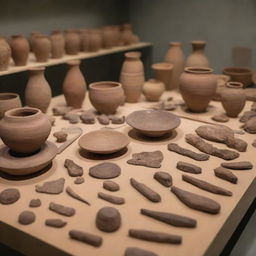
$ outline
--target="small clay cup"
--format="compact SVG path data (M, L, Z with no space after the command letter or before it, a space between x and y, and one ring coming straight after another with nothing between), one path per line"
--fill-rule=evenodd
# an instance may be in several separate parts
M22 106L21 103L19 95L15 93L0 93L0 119L2 119L4 115L5 112L9 110L14 108L18 108Z
M101 81L103 82L98 82L90 84L89 87L89 98L92 104L96 110L103 114L110 115L108 114L113 114L115 113L117 108L124 103L124 91L121 84L117 82L107 81Z
M38 151L45 142L49 135L51 130L51 125L49 120L46 115L42 113L39 109L28 107L22 108L17 108L6 111L3 118L0 122L0 135L5 145L13 151L17 153L26 154L30 154Z

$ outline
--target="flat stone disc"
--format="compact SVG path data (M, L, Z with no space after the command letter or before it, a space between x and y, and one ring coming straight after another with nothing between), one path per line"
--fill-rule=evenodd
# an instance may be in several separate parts
M100 179L109 179L114 178L119 176L121 172L121 168L117 165L113 163L109 162L105 162L94 166L89 169L89 173L92 177Z

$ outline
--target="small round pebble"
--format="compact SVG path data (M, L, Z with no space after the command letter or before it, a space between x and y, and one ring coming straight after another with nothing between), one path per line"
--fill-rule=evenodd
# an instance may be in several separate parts
M81 184L85 182L83 181L85 181L83 177L77 177L74 182L76 184Z
M30 211L24 211L22 212L21 212L18 218L18 222L23 225L27 225L31 224L35 221L36 217L34 213Z
M121 188L120 187L116 182L109 180L105 181L103 183L103 188L109 191L113 191L111 192L117 191Z
M39 199L32 199L29 204L29 206L33 208L38 207L42 206L41 205L41 200Z
M11 189L6 189L1 192L0 195L0 203L8 205L6 204L12 204L16 202L20 197L20 193L18 189L17 189L9 188Z

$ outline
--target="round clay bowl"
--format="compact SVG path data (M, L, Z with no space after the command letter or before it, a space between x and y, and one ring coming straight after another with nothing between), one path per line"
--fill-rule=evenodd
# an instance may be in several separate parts
M243 83L244 87L246 87L252 84L252 71L250 68L240 67L225 67L223 70L223 74L230 76L231 80L230 78L231 81L239 82Z
M83 149L89 152L99 154L109 154L117 152L121 150L126 147L130 142L129 138L125 135L122 133L116 131L106 130L96 130L98 131L93 131L86 134L81 137L78 142L79 146Z
M159 137L169 133L180 125L180 118L177 116L173 114L166 111L158 110L144 110L140 111L137 111L133 112L127 116L126 121L130 126L144 135L151 137Z

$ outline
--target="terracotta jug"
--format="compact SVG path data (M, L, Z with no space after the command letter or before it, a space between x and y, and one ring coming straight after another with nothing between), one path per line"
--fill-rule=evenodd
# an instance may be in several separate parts
M51 52L51 43L48 37L49 36L43 35L35 35L33 43L33 49L36 59L37 62L46 62L49 60Z
M232 117L237 117L244 107L246 102L246 96L243 88L243 84L239 82L235 82L231 81L226 83L226 89L221 92L221 101L222 105L226 112L227 116Z
M174 65L173 64L162 62L164 63L156 63L151 66L153 70L154 76L154 78L161 81L165 84L165 89L168 90L174 89L170 86L172 85L171 82L172 74Z
M148 101L159 101L159 100L161 96L164 92L165 90L165 86L163 82L159 80L153 79L149 79L151 80L146 81L143 86L143 93Z
M102 35L101 30L97 29L92 29L90 30L89 30L87 35L88 37L88 51L91 52L95 52L101 49L103 44L102 37Z
M71 55L75 55L79 53L80 49L80 43L81 45L80 39L80 35L74 30L66 30L65 33L65 50L67 54Z
M89 98L92 104L96 110L103 114L110 115L108 114L113 114L115 113L117 108L124 102L124 92L121 84L117 82L107 81L103 81L101 82L96 82L89 85Z
M195 40L196 41L192 41L192 52L189 56L186 61L186 67L209 67L209 63L207 58L204 52L205 46L206 46L206 42L205 41Z
M142 92L142 88L145 81L144 68L142 61L140 59L141 53L139 52L128 52L124 54L126 58L121 68L120 81L123 87L126 99L126 102L133 103L138 102Z
M81 50L84 52L88 52L89 50L89 41L90 33L89 31L91 30L87 29L82 29L81 32L82 33L81 40ZM101 32L101 38L102 36L102 30ZM102 43L103 45L103 42Z
M184 67L184 55L181 47L181 43L179 42L172 42L168 45L170 45L170 47L165 57L165 61L174 65L171 80L170 86L174 89L178 89L180 76L183 71Z
M115 32L113 28L113 26L104 26L102 29L103 46L103 48L108 49L112 48L115 44L115 38L116 40L115 36L116 38Z
M11 49L9 45L5 39L0 37L0 71L4 71L8 69L9 64L11 56Z
M68 106L72 106L74 108L81 108L86 94L86 82L82 73L81 73L79 65L80 65L80 61L78 60L75 60L67 62L69 69L65 77L63 84L63 92Z
M42 33L38 31L32 31L30 34L29 39L28 37L28 41L30 46L30 51L33 52L34 52L34 48L33 50L34 44L34 40L37 35L41 35Z
M230 82L230 77L226 75L218 74L217 76L216 74L217 82L217 87L216 92L213 98L213 100L218 101L220 101L221 97L220 99L221 95L220 97L222 91L228 89L226 88L226 84L229 80Z
M10 44L12 53L12 57L16 66L23 66L27 64L29 52L30 50L28 40L22 35L13 35L10 41Z
M15 93L0 93L0 119L2 119L4 115L4 113L8 110L15 108L22 107L19 95Z
M209 68L198 67L186 67L180 78L180 91L183 98L189 110L193 112L202 112L206 111L208 104L215 94L217 86L217 81L216 77L213 73L213 70Z
M23 153L27 154L36 152L44 144L50 133L51 129L51 124L46 115L42 113L39 109L27 107L22 108L17 108L6 111L3 118L0 122L0 135L5 145L15 152L19 153Z
M51 58L56 58L54 59L62 58L64 56L65 52L65 39L61 31L60 31L57 30L52 32L50 37L51 43Z
M45 68L43 67L37 67L39 68L34 68L29 70L30 74L28 82L25 91L25 98L26 104L30 107L34 107L39 109L44 113L46 112L51 100L52 95L50 86L49 85L44 76L44 72Z
M133 33L131 24L123 24L121 27L121 36L120 34L121 45L129 45L133 42L134 38L133 37Z

